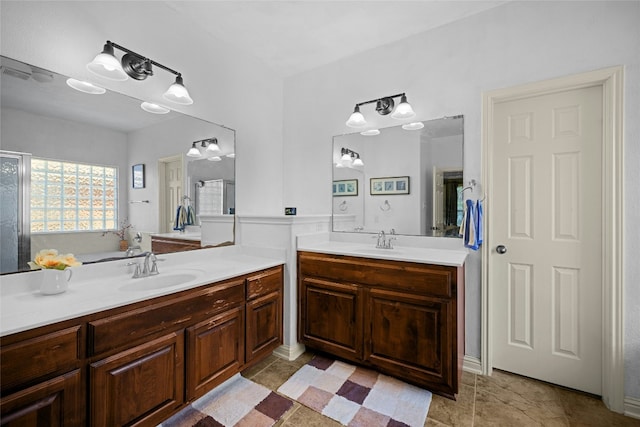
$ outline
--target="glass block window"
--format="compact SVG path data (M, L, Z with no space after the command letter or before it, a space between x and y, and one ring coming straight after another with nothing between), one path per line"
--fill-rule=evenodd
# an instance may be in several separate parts
M112 230L117 227L118 192L118 180L117 167L101 166L36 158L32 158L31 165L31 233L48 232L93 231Z

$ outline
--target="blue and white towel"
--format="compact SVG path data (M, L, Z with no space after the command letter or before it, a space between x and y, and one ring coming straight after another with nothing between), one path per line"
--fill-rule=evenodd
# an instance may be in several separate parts
M194 218L194 213L192 207L190 206L179 205L176 211L176 218L175 218L173 230L178 231L184 231L187 225L193 225L195 221Z
M463 215L463 220L461 224L459 233L463 238L465 247L475 250L478 250L483 241L483 224L482 226L483 208L482 201L478 200L475 203L471 200L466 200Z

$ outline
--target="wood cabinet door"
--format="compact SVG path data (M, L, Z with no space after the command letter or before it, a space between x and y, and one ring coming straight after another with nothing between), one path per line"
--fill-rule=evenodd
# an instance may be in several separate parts
M239 371L244 362L244 307L239 307L187 328L186 367L187 400L191 400L201 396Z
M90 365L90 386L91 418L90 422L91 426L155 425L167 418L184 400L184 336L182 332L175 332L119 353Z
M367 298L367 310L365 316L365 360L387 372L415 382L428 382L433 389L447 395L453 395L457 389L457 380L453 372L457 358L457 345L454 335L456 329L455 318L455 306L451 300L434 297L383 290L371 289Z
M0 417L2 426L36 426L40 427L69 426L84 426L85 411L84 390L80 370L78 369L2 398L0 401L1 413Z
M362 287L351 284L347 284L307 277L302 277L300 281L299 297L300 301L300 325L299 330L301 342L311 347L353 360L362 360L363 330Z
M282 300L281 293L278 291L247 302L246 355L247 362L271 352L282 343L283 328L282 317Z

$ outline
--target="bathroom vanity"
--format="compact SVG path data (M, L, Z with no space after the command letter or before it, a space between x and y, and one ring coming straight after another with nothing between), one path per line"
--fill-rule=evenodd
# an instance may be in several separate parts
M201 238L199 234L193 234L174 232L176 233L151 234L151 244L152 252L156 254L162 254L175 252L192 250L201 248Z
M464 352L464 261L466 254L461 251L441 251L404 248L400 250L386 250L335 242L328 242L320 245L309 245L306 250L298 250L299 341L307 346L380 371L453 399L458 392L462 371ZM421 256L422 253L434 253L435 257Z
M84 426L156 425L225 380L267 356L282 342L282 307L283 267L280 261L230 254L219 265L208 267L203 264L203 273L189 284L158 291L148 283L165 284L170 282L147 282L143 279L126 279L124 286L117 278L106 284L108 290L98 289L96 280L84 287L96 286L94 295L77 296L87 290L70 288L68 293L50 297L39 295L37 291L7 295L16 304L26 300L24 311L12 319L11 313L3 313L3 333L0 351L2 384L1 413L3 424ZM89 307L99 300L109 308L49 323L36 315L29 321L27 312L43 304L69 304L70 310L84 298L90 298ZM171 278L170 269L162 265L167 278ZM30 327L30 323L43 325Z

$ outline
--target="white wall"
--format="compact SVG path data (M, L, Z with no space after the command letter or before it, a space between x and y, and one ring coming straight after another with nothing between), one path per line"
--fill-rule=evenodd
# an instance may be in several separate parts
M286 79L284 112L285 164L289 165L284 176L284 201L286 206L297 206L300 213L330 214L331 196L327 184L331 179L331 137L350 131L345 123L355 103L405 91L418 116L414 120L426 120L447 115L464 114L464 159L465 181L481 178L481 94L485 91L618 65L625 65L625 227L626 231L624 265L625 299L625 395L640 397L640 286L640 263L636 262L640 247L640 220L640 193L637 186L640 181L640 94L640 2L513 2L451 24ZM480 357L480 255L474 252L468 260L466 282L466 354ZM390 118L377 115L371 106L360 109L373 127L385 127L398 124ZM303 164L294 161L303 157L310 160Z
M185 83L195 103L190 106L170 106L176 110L192 116L237 129L237 213L282 214L282 181L283 177L282 140L282 80L261 62L211 37L180 16L166 2L70 1L1 1L0 6L0 54L69 76L98 83L108 89L153 102L164 103L161 95L173 80L173 75L157 68L153 77L141 82L134 81L114 82L94 76L84 68L102 48L106 40L110 40L151 58L182 73ZM256 185L256 177L273 185Z

